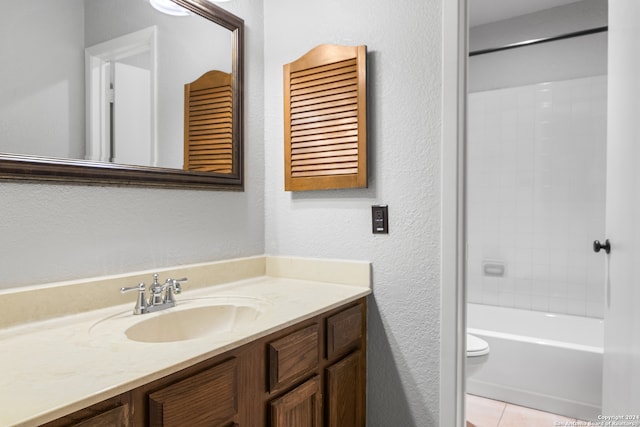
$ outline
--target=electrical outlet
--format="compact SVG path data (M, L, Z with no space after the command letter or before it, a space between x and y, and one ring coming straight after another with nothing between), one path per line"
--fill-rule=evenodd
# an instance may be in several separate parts
M388 234L388 205L372 205L372 232L375 234Z

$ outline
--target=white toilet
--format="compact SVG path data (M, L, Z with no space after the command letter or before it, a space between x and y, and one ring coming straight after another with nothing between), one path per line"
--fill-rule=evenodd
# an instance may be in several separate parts
M467 378L473 376L482 366L488 359L490 350L489 344L483 339L467 333L466 338L466 344L467 348L466 355L466 374Z

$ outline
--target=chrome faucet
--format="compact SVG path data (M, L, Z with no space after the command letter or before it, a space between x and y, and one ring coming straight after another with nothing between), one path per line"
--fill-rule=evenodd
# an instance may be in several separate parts
M154 279L149 289L150 294L148 300L146 296L146 287L144 283L140 283L136 286L132 287L124 287L120 289L121 294L133 291L138 291L138 295L133 313L136 315L159 311L176 306L174 295L182 293L181 282L187 281L187 278L177 279L168 278L162 286L158 281L158 274L153 274Z

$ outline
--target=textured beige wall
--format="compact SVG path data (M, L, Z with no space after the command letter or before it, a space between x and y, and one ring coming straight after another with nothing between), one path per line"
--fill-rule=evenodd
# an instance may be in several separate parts
M198 191L54 185L0 182L0 289L181 265L185 264L263 254L264 250L264 218L263 77L263 23L262 0L244 0L225 4L225 8L244 18L246 27L245 120L245 192Z
M373 296L369 304L368 420L369 426L436 426L438 419L439 362L439 275L440 205L441 7L440 1L392 2L379 0L321 1L269 0L265 5L265 114L266 250L268 254L369 260L373 265ZM369 188L298 193L285 193L283 183L283 148L282 65L296 59L315 46L324 43L368 46L369 162ZM390 235L372 235L371 230L371 204L389 204Z

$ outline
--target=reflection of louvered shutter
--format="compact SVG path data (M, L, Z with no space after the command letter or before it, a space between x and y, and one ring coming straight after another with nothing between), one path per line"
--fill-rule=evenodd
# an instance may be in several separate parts
M233 157L232 96L231 74L214 70L208 72L193 82L185 85L184 169L188 170L224 173L232 173Z
M284 65L285 190L290 191L361 187L366 187L366 46L350 46L320 45L292 63Z

